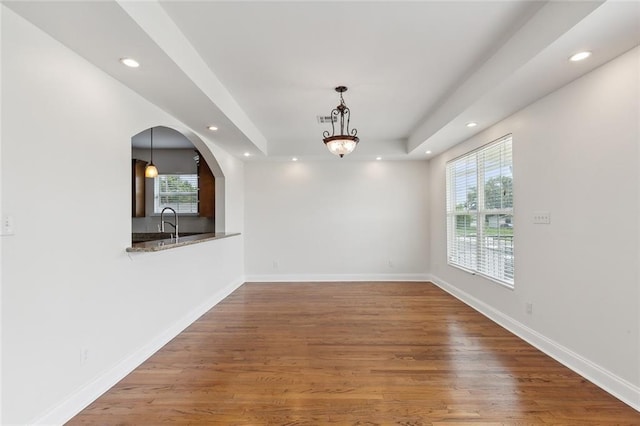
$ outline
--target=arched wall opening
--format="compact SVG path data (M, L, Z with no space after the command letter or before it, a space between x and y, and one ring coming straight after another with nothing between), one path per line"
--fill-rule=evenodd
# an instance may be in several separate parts
M203 140L191 131L170 126L156 126L143 130L131 137L131 187L132 243L166 238L166 234L175 232L173 227L166 227L164 234L160 233L160 213L167 206L176 211L179 221L179 234L183 236L193 234L225 231L225 181L224 174L216 158ZM158 171L158 176L153 178L145 177L145 169L152 160Z

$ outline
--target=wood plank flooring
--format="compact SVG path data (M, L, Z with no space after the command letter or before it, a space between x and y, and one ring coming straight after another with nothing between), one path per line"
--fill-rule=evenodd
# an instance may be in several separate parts
M408 425L473 424L640 425L639 413L429 283L306 283L266 284L244 284L71 421L70 425L92 424L111 425L203 424L218 425Z

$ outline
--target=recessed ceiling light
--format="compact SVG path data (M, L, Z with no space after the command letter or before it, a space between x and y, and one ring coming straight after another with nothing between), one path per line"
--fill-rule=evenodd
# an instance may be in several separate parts
M570 57L569 60L574 62L583 60L591 56L592 53L589 51L583 51L575 54Z
M473 127L477 126L477 123L475 122L468 122L467 124L466 122L466 127L472 128Z
M211 125L207 127L210 131L217 131L218 129L218 127Z
M140 66L139 62L134 59L125 57L120 59L120 62L126 66L133 68L136 68Z
M293 157L292 160L292 161L296 162L294 161L298 161L298 158L297 157Z
M427 149L426 154L431 154L432 151L428 150Z
M376 156L376 160L378 160L378 161L383 159L381 158L383 157L378 156L377 158Z
M245 157L249 157L251 154L248 152L246 152L243 154Z

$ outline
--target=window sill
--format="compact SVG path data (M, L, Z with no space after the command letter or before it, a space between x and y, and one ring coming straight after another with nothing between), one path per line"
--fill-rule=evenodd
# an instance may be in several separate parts
M509 283L490 276L474 270L463 267L454 263L448 262L448 266L464 271L471 275L478 276L484 278L505 288L511 290L515 290L515 283Z
M177 216L180 217L203 217L205 216L201 216L197 213L178 213ZM151 213L148 217L161 217L161 213ZM165 217L169 218L170 220L173 216L173 214L165 213Z

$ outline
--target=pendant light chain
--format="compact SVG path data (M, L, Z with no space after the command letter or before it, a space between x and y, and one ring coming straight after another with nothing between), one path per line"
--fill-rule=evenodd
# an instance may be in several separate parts
M151 127L150 130L150 141L151 153L150 155L151 159L150 163L146 166L145 171L145 177L150 178L154 178L158 176L158 171L156 166L154 165L153 160L153 127Z

